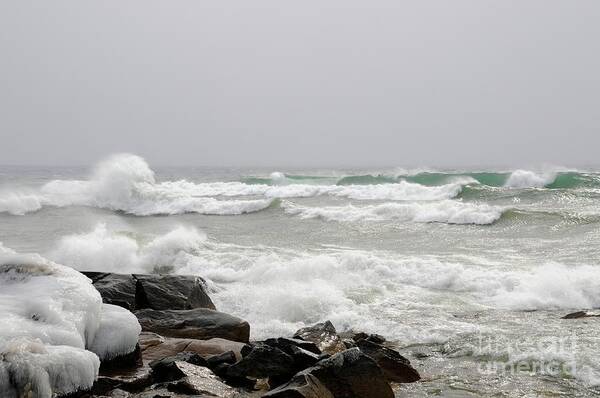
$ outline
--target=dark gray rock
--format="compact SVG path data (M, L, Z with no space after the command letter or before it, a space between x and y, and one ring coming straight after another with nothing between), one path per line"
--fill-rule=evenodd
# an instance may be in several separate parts
M295 346L291 346L286 353L292 357L294 361L294 366L296 371L302 370L312 366L316 364L320 360L320 356L312 352L306 350L302 348Z
M585 311L576 311L578 312L570 313L562 317L561 319L574 319L585 318L596 317L600 317L600 314L593 313L589 313Z
M100 294L104 302L109 304L118 305L131 311L135 309L136 299L136 281L132 275L128 274L119 274L92 272L83 272L83 274L92 279L93 284Z
M266 378L274 376L293 375L295 371L294 359L279 348L270 346L265 344L260 343L253 346L251 350L239 361L228 368L228 375L231 377L237 377Z
M328 389L335 398L393 398L394 394L382 371L374 360L364 354L357 348L353 348L336 354L329 358L321 361L314 366L303 371L299 375L305 374L314 376Z
M175 275L143 274L120 274L84 271L82 273L92 280L93 284L102 296L104 302L121 306L129 310L143 309L147 308L159 310L180 310L200 308L216 309L206 290L206 283L202 278L195 276Z
M239 342L248 342L250 329L249 324L245 321L231 315L204 308L198 308L190 310L161 310L145 309L137 311L135 313L144 331L154 332L167 337L187 338L204 340L216 337Z
M408 360L396 351L366 339L357 340L357 345L361 352L374 360L381 369L387 380L391 382L406 383L414 382L420 380L420 376L417 370L413 368Z
M271 346L279 348L286 352L293 346L298 347L310 352L320 355L321 351L314 342L299 339L287 338L279 337L281 338L271 338L264 340L264 343Z
M171 309L180 310L200 308L216 309L206 290L206 284L203 279L195 276L165 275L144 275L136 274L132 276L136 279L136 309L148 308L158 310L164 310Z
M337 333L335 328L330 321L324 321L326 322L316 324L312 326L306 327L299 330L294 334L294 338L315 343L316 345L322 352L332 354L345 350L346 348L340 337Z

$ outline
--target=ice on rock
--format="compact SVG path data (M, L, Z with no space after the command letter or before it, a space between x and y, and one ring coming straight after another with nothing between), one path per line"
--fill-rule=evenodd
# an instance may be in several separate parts
M100 319L100 324L92 344L90 345L88 349L98 355L101 360L109 360L120 355L130 353L136 346L141 329L140 325L135 316L129 311L119 306L108 304L103 304Z
M98 374L100 359L106 359L134 351L140 327L135 317L126 310L103 304L100 296L87 277L72 269L49 261L37 255L18 254L0 244L0 334L0 396L8 398L21 396L48 397L91 387Z

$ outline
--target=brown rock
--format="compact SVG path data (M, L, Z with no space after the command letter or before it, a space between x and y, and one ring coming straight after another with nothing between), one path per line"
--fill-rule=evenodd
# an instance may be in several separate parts
M231 315L204 308L198 308L190 310L159 310L145 309L134 312L142 326L142 330L157 333L163 336L170 337L188 338L197 339L208 339L217 337L235 341L248 342L250 330L249 324L245 321Z
M153 336L160 336L143 332L140 338L140 344L144 361L150 361L176 355L178 353L187 351L197 353L205 358L231 351L235 354L237 360L242 359L241 350L246 344L219 338L214 338L206 340L201 340L174 338L164 338L158 339Z

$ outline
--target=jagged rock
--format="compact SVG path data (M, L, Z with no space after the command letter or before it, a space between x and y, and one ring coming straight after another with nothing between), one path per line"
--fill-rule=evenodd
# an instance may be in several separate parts
M312 326L306 327L299 330L294 334L293 338L312 342L315 343L320 350L325 353L334 354L342 351L346 349L344 344L338 335L334 326L330 321L324 321L326 322L316 324Z
M357 340L357 345L361 352L374 360L381 369L389 382L407 383L414 382L420 380L420 374L410 364L409 360L404 357L396 351L366 339Z
M264 395L263 398L334 398L333 394L314 376L308 373L301 373L293 377L293 378L290 382L271 391Z
M295 346L291 346L288 351L285 352L291 355L294 361L294 366L296 370L301 370L312 366L316 364L320 360L320 356L312 352L306 350L302 348Z
M316 354L320 356L321 351L314 342L299 339L287 338L279 337L281 338L271 338L264 340L264 343L268 345L282 349L284 351L288 350L290 347L295 346Z
M321 361L314 366L303 371L296 375L292 381L281 388L283 390L293 386L294 380L304 375L310 375L316 377L331 393L336 398L393 398L394 394L382 371L373 359L365 355L357 348L353 348L336 354L329 358Z
M120 274L93 272L81 272L91 279L94 286L102 296L103 302L110 304L117 305L127 309L131 311L135 309L136 297L136 281L131 274Z
M283 337L264 340L262 343L279 349L292 357L294 364L294 373L312 366L318 362L321 351L313 342L296 339L290 339ZM271 382L275 381L278 385L282 383L282 379L274 380L272 378ZM287 381L291 375L284 375L286 376L283 381Z
M145 309L134 312L142 326L142 330L157 333L163 336L184 338L201 339L208 339L217 337L235 341L248 342L250 329L249 324L245 321L231 315L204 308L198 308L190 310L159 310Z
M206 290L205 285L205 281L201 278L194 276L166 275L144 275L136 274L132 276L136 279L136 309L148 308L158 310L182 310L200 308L216 309Z
M578 312L570 313L562 317L561 319L576 319L583 318L596 317L600 317L600 314L585 312L587 311L576 311Z
M263 378L285 375L292 375L295 369L294 364L294 359L279 348L270 346L265 344L260 343L253 346L251 350L245 354L243 352L244 357L239 361L228 368L228 375L231 377L240 377Z

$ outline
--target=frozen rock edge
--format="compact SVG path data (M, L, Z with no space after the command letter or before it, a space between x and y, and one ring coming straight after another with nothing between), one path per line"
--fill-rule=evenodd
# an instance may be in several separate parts
M0 347L0 396L7 398L25 396L45 398L91 388L98 375L101 360L107 360L133 352L136 348L141 328L135 316L130 312L120 307L103 303L100 295L87 277L72 269L49 261L37 255L18 254L0 245Z

